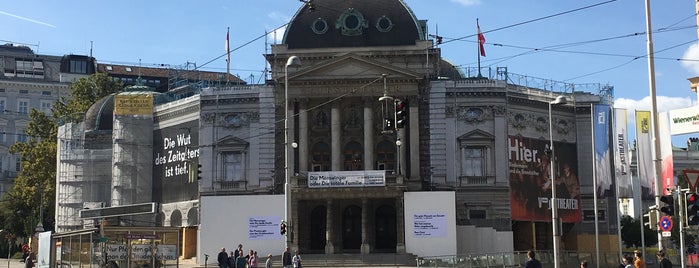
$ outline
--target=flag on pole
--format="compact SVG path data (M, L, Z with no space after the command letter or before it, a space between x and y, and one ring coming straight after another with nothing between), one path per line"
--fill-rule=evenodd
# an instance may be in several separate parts
M486 40L483 34L480 29L480 27L478 21L477 21L478 39L479 47L479 51L481 56L485 57L486 55L484 48L484 43L485 45Z
M229 28L227 28L226 40L225 44L225 48L227 55L227 62L230 63L230 54L229 37Z

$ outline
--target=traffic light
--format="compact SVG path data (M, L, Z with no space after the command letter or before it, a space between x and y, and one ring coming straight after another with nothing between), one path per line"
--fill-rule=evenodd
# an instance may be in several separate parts
M664 213L668 216L673 216L674 214L674 199L672 195L665 195L661 196L660 201L665 204L661 204L660 211Z
M687 212L686 217L688 227L689 226L694 226L699 225L699 194L695 193L687 193L686 196L686 204Z
M395 106L395 124L396 128L402 128L406 126L407 125L408 115L408 104L406 101L402 100L397 100L394 102Z
M283 220L280 225L280 234L282 235L286 235L287 231L286 229L287 227L285 222Z
M198 164L197 175L197 179L200 180L202 179L202 165L200 164Z
M442 36L435 36L436 38L436 43L438 44L442 44L443 40Z
M646 227L647 225L649 229L652 230L657 231L658 227L658 223L657 212L655 211L651 211L643 215L643 222Z

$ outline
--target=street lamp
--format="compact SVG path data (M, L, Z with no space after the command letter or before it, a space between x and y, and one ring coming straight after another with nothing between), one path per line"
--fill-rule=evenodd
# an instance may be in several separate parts
M284 190L285 200L285 213L286 223L289 229L293 230L292 226L290 205L291 201L290 196L290 188L289 165L289 150L288 121L289 116L288 87L289 89L288 80L288 66L300 66L302 61L296 56L290 56L287 61L284 69L285 73L285 106L284 113L285 111L284 124L284 132L285 162L284 166L285 172L285 186ZM286 247L290 247L291 243L291 232L287 232L286 237Z
M563 96L559 96L553 101L549 102L548 111L550 141L549 151L550 150L549 160L550 162L550 172L549 176L551 181L551 188L552 194L551 205L553 244L554 268L559 268L558 255L558 216L556 196L556 182L554 176L555 176L554 161L555 156L554 151L553 133L552 110L552 105L563 105L567 103L567 99Z

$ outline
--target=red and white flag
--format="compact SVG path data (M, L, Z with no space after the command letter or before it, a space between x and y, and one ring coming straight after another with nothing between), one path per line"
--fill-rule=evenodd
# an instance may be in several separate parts
M225 48L227 55L227 62L230 63L230 53L229 36L229 29L228 27L226 37Z
M480 27L478 21L477 21L478 39L479 47L479 51L481 56L485 57L486 55L484 48L484 43L485 45L486 40L483 34L480 29Z

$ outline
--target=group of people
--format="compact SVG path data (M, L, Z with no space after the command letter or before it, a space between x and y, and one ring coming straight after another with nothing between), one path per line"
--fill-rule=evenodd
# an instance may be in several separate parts
M633 257L628 254L624 254L622 259L622 263L619 268L647 268L644 259L643 261L642 251L636 250ZM656 254L658 261L657 268L671 268L672 264L670 260L666 258L664 251L660 250Z
M647 268L642 256L642 251L636 250L633 257L628 254L624 254L622 258L622 263L618 268ZM542 268L542 265L540 261L536 259L536 254L532 249L527 252L528 259L525 263L525 268ZM670 260L666 258L665 253L661 250L657 252L656 256L658 259L658 268L672 268L672 264ZM587 268L588 266L587 260L580 263L580 268Z
M217 259L219 268L258 268L260 263L257 252L258 251L250 250L246 256L241 243L236 250L230 252L230 255L226 253L226 249L222 247ZM285 250L282 254L282 263L284 268L302 268L302 260L297 249L293 257L288 246ZM268 268L273 268L273 255L269 253L263 267Z

